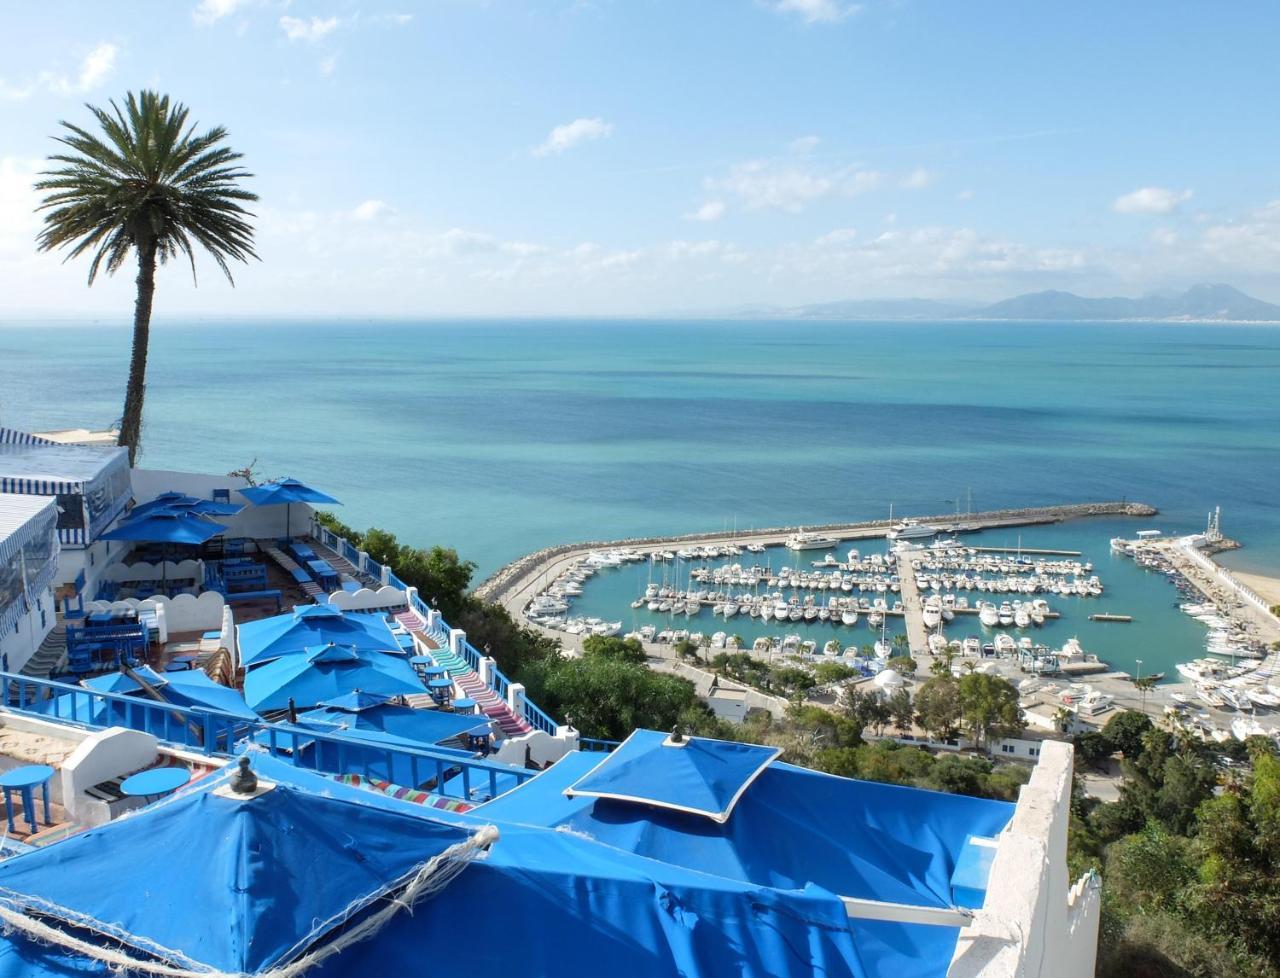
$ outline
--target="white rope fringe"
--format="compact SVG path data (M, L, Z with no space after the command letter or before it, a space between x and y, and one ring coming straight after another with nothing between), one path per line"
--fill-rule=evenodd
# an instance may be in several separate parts
M412 912L417 903L440 892L500 837L496 826L483 826L473 836L444 850L413 871L400 893L383 907L332 941L291 962L254 974L253 978L296 978L349 947L374 936L400 911ZM40 943L58 947L102 963L114 972L129 972L168 978L250 978L244 972L227 972L205 967L191 968L136 958L125 950L110 949L77 937L16 909L7 902L0 902L0 919L7 930L17 931ZM328 920L318 924L294 948L304 946L368 904L369 900L362 898ZM157 949L156 953L174 960L185 960L185 954ZM101 925L101 933L117 941L109 926ZM79 924L84 919L68 911L65 917ZM56 914L59 908L51 907L51 912ZM80 925L93 927L92 921Z

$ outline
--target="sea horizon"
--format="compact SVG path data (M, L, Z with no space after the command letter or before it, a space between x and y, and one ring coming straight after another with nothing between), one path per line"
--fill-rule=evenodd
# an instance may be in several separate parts
M792 525L878 518L893 504L901 514L945 512L959 495L972 488L975 509L1127 497L1156 505L1169 525L1194 531L1212 506L1223 506L1225 531L1246 545L1225 562L1258 573L1280 573L1280 523L1262 501L1279 474L1265 434L1280 425L1265 377L1280 365L1280 334L1251 325L905 322L914 343L904 349L880 323L861 321L636 319L408 321L380 334L377 321L334 317L236 321L230 348L221 330L172 319L154 332L141 466L226 472L257 459L265 474L296 474L328 487L347 504L336 511L353 526L383 526L414 545L448 545L479 564L477 579L526 552L567 541L714 530L731 525ZM30 429L107 426L116 417L129 346L121 331L77 323L55 332L15 325L0 332L0 423ZM297 342L301 328L326 338L321 346ZM252 350L240 330L257 325ZM403 344L417 329L423 342Z

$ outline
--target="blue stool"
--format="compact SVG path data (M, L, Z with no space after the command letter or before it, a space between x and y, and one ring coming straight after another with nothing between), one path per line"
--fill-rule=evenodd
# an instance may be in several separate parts
M54 768L47 765L28 765L11 770L0 776L0 786L3 790L9 833L16 832L14 820L11 791L18 790L21 794L24 815L32 833L36 832L38 827L34 809L34 786L41 785L45 824L51 826L48 783L54 773Z
M464 715L474 715L477 711L477 705L475 700L469 697L462 697L453 700L452 707L454 712Z

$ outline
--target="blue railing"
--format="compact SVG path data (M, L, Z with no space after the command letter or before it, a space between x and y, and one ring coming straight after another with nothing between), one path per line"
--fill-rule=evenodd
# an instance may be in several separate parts
M342 544L342 554L349 562L358 567L359 563L359 551L349 542L344 540Z
M530 726L554 736L558 726L551 717L526 698L523 709L523 718ZM503 700L507 699L510 681L496 666L491 673L490 686ZM468 642L463 642L462 657L472 670L479 673L482 654ZM430 620L432 609L415 590L411 596L410 607L425 620ZM340 547L353 549L349 543L336 537L325 528L321 527L321 541L337 551ZM446 645L450 628L441 618L438 629L430 632L432 638ZM389 570L387 581L393 587L408 591L407 586ZM370 559L369 566L380 566Z
M147 732L166 744L195 750L208 755L230 755L238 742L251 738L270 752L302 768L336 774L357 774L413 787L435 780L430 790L443 795L470 800L474 789L487 786L490 798L507 789L532 777L535 771L472 757L461 751L376 745L288 724L249 719L213 710L185 708L127 695L101 692L54 681L0 672L0 682L5 683L4 702L7 708L47 720L68 722L95 730L117 725ZM68 697L58 716L40 708L55 696Z
M620 742L616 741L582 737L579 737L579 746L582 751L589 752L611 752L619 746Z

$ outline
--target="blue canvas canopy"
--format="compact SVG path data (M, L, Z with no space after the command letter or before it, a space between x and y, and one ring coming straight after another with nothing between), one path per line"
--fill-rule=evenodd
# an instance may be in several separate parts
M188 544L200 544L226 531L227 527L192 512L160 508L123 521L111 530L100 535L99 539L112 540Z
M205 516L229 516L238 514L244 509L243 505L200 498L177 491L167 491L148 501L137 505L130 512L130 519L158 510L171 510L186 511Z
M475 834L472 830L382 807L355 804L280 780L267 792L248 798L227 792L228 772L126 819L118 820L0 865L0 900L11 909L39 911L46 920L80 925L92 920L91 930L120 939L137 957L153 953L188 968L249 975L296 958L310 943L401 887L422 864ZM0 956L0 975L63 974L57 959L74 960L67 951L37 947L12 934ZM258 758L259 771L288 779L289 767Z
M653 731L636 730L618 747L589 772L564 791L568 796L580 795L629 801L701 815L723 822L729 817L735 804L754 779L781 753L781 749L705 738L672 738Z
M296 959L302 945L353 902L358 914L372 912L370 897L388 892L424 861L473 835L490 820L421 808L312 775L268 758L254 758L254 769L277 787L249 801L221 798L205 783L137 814L0 865L0 901L12 909L37 909L62 930L68 921L92 926L75 934L105 945L94 931L121 939L132 953L163 948L180 966L252 975ZM360 978L372 974L432 970L478 978L509 978L513 971L537 976L607 974L614 978L721 978L726 975L873 978L861 960L860 936L833 895L813 886L791 892L751 886L640 858L581 837L530 826L502 824L486 858L471 863L438 894L411 913L397 912L375 936L350 946L307 973L318 978ZM109 974L105 965L11 931L0 939L0 978ZM460 928L500 917L501 929L459 942ZM900 975L941 973L916 970Z
M259 720L257 714L250 710L237 690L219 684L197 669L159 675L144 665L132 671L139 676L168 704L186 709L212 710L246 720ZM139 706L135 708L121 701L90 697L76 693L66 693L40 703L41 711L59 718L98 725L119 725L163 735L166 723L162 713ZM150 703L155 703L135 680L122 671L83 680L81 684L87 691L129 696Z
M288 708L291 699L297 707L310 707L356 689L392 696L425 692L422 682L403 656L346 645L330 644L309 647L304 654L285 655L250 670L245 676L244 693L248 706L260 713Z
M436 709L419 709L385 703L375 706L364 706L354 711L335 706L331 700L320 708L300 714L297 725L314 727L319 730L382 744L398 744L411 747L423 747L447 742L472 731L488 731L491 722L487 717L459 714ZM363 690L353 695L362 697L370 695Z
M285 478L255 486L240 489L241 495L257 506L286 505L286 536L290 536L291 503L342 504L336 498L312 488L293 478Z
M548 771L481 809L490 818L573 830L643 856L742 881L791 889L810 882L846 897L941 908L962 904L952 887L952 875L971 835L996 836L1012 816L1013 806L1008 803L834 777L774 761L743 794L729 819L722 824L688 814L588 796L567 797L565 791L599 763L591 754L569 754Z
M285 655L301 653L309 647L334 643L365 649L373 649L399 652L398 643L382 615L377 614L346 612L327 604L296 607L292 613L274 616L237 626L237 637L241 663L249 669Z

